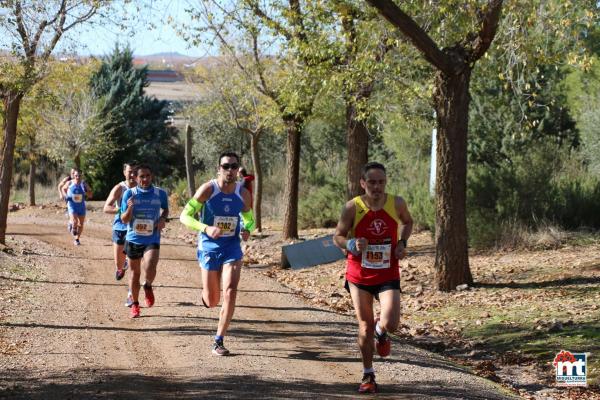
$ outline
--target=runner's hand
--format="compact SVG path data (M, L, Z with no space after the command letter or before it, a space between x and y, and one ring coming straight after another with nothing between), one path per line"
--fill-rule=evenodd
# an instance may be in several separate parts
M406 255L406 249L402 243L403 242L399 242L396 247L395 250L394 254L397 259L399 260L403 259Z
M166 222L165 218L161 217L160 217L158 222L157 225L157 229L160 231L165 228L166 224Z
M221 234L221 232L220 228L213 226L208 226L205 231L205 232L210 238L215 239L219 238Z
M243 241L247 241L248 240L250 236L250 232L246 230L242 229L241 232L241 237Z
M362 253L367 248L368 242L366 238L357 238L356 241L356 247L358 251Z

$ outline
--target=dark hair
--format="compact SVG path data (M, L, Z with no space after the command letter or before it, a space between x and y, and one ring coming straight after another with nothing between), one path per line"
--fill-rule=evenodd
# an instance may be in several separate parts
M224 152L219 156L218 161L218 162L220 166L221 159L224 157L234 157L236 158L238 163L240 163L240 158L235 152L227 151L229 152Z
M152 169L149 164L145 164L141 163L143 164L138 164L135 168L136 173L140 171L138 170L145 169L151 172L152 173L153 173Z
M373 169L377 169L382 170L386 174L386 170L383 164L376 162L369 162L362 167L361 172L361 177L364 181L366 178L366 176L369 170Z
M132 168L134 170L136 170L137 167L136 163L132 162L127 162L123 163L123 169L124 171L127 167L128 166Z

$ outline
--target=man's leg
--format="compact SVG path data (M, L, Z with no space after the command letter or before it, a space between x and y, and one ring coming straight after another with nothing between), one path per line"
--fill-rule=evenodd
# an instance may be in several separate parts
M217 332L217 336L224 336L228 328L234 313L237 296L237 290L241 274L242 264L242 259L234 262L225 264L223 266L223 303L221 309Z
M142 268L144 269L145 277L144 290L145 294L146 306L151 308L154 304L154 295L152 287L152 284L156 276L157 270L157 266L159 258L160 249L153 248L145 251L142 260Z
M129 259L129 263L131 271L129 278L129 291L131 292L132 296L134 302L138 302L140 289L141 264L141 259Z
M83 230L85 219L85 215L77 215L78 231L78 236L77 238L78 240L81 235Z
M125 263L126 257L126 256L123 250L124 248L123 244L118 244L113 242L114 258L117 269L123 269Z
M396 289L391 289L379 293L381 311L379 321L379 326L383 332L388 332L392 333L396 331L399 325L401 312L400 299L400 291Z
M204 268L201 268L202 282L202 293L201 295L203 304L210 308L215 307L218 305L220 298L220 282L222 270L208 270Z
M144 270L145 274L145 282L151 286L156 276L157 272L157 266L159 258L160 249L150 249L146 250L142 259L142 266Z
M358 343L361 353L364 370L372 369L373 365L374 337L374 328L375 330L373 307L373 295L365 290L360 289L351 283L349 283L349 287L359 327L358 336Z

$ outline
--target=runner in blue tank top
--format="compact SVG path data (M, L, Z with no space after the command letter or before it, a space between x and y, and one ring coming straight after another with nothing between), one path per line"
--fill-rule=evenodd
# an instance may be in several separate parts
M137 187L127 190L123 196L121 206L121 220L128 226L124 248L128 258L131 271L129 282L129 289L132 295L131 318L140 317L139 299L141 267L143 267L145 274L144 290L146 306L151 308L155 301L152 284L156 276L156 272L159 256L161 232L165 225L169 210L167 193L163 189L153 186L152 181L153 176L151 168L147 165L139 165L137 169Z
M116 280L121 280L125 274L127 267L127 260L124 251L125 238L127 231L127 225L122 222L120 209L122 197L125 191L137 185L135 167L132 163L125 163L123 166L123 173L125 180L114 186L109 195L104 205L103 212L110 214L114 214L112 236L115 263L116 267L115 276Z
M220 299L220 282L223 277L223 301L217 331L211 353L219 356L228 355L229 351L224 347L223 340L234 313L238 285L240 279L243 256L240 243L240 235L243 240L247 240L255 225L251 206L251 194L237 180L237 171L241 161L236 153L222 153L219 159L218 179L204 183L186 205L180 217L181 222L192 229L199 231L198 248L197 256L201 267L203 288L202 301L206 307L216 307ZM200 212L200 221L194 217Z
M80 245L80 237L82 233L85 220L86 211L86 207L85 203L86 197L91 198L92 192L90 187L82 181L82 173L77 169L75 169L72 175L72 179L68 185L64 185L62 189L64 197L67 202L67 207L70 221L69 224L70 231L74 238L74 243L76 246Z

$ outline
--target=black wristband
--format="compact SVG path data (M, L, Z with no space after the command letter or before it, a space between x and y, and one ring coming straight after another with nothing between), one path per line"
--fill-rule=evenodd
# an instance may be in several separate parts
M399 242L403 244L404 248L407 248L407 240L405 239L400 239Z

